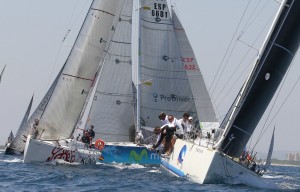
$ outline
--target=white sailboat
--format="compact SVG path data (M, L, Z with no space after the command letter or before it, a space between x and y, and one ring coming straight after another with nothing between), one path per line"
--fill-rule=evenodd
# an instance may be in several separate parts
M6 146L5 153L6 155L23 154L25 146L25 141L26 143L27 136L30 130L28 129L31 127L27 126L26 126L30 112L32 105L34 96L32 96L32 97L26 111L22 121L18 130L17 131L16 135L9 146L7 148Z
M91 5L84 22L70 53L68 58L60 72L36 111L35 118L39 119L38 134L35 140L30 134L27 138L24 154L24 162L42 162L51 161L57 159L61 159L68 162L91 163L95 163L96 159L101 155L100 151L83 147L82 143L72 139L73 132L79 119L90 91L93 87L102 64L109 45L105 40L110 39L114 31L114 28L118 21L120 12L125 2L121 0L109 1L111 0L94 0Z
M136 53L131 53L132 39L131 41L132 0L126 2L119 20L120 24L115 28L115 32L112 38L108 52L108 59L104 61L99 77L98 83L91 109L88 118L86 129L91 125L95 126L95 130L98 136L107 142L102 154L103 157L102 162L107 163L115 162L122 163L158 164L160 161L159 155L153 151L149 151L146 146L139 146L134 142L136 133L146 127L153 127L162 125L157 115L163 111L172 114L177 117L181 117L184 112L188 112L193 116L196 121L201 120L201 125L206 129L210 129L214 127L219 127L207 90L199 91L198 87L203 88L204 82L191 48L186 52L186 48L190 46L187 39L181 36L177 37L175 28L166 1L141 0L139 8L138 25L139 30L138 34L138 63L132 62L132 58ZM179 46L178 41L181 41L182 48ZM196 108L198 108L200 113L197 113ZM132 80L134 85L132 89Z
M227 115L220 126L222 136L212 140L204 139L198 142L194 142L177 139L172 155L168 158L162 158L162 166L179 176L188 176L193 180L200 183L212 183L227 182L238 180L244 183L256 181L261 178L262 172L254 167L250 168L237 161L255 129L291 63L298 49L300 40L300 24L298 20L300 16L300 1L292 0L284 0L281 5L275 19L252 70L229 111Z

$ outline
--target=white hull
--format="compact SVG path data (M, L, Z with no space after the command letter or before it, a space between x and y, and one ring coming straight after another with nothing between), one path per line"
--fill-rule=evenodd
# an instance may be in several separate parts
M247 184L248 181L252 183L261 178L262 177L249 169L234 161L230 158L224 155L218 151L206 146L200 146L197 144L179 139L177 139L174 148L173 152L169 158L162 158L161 162L163 167L170 171L178 176L186 176L190 178L194 181L201 184L210 183L242 183Z
M26 143L25 147L23 163L42 162L48 162L60 159L70 163L93 164L95 164L98 158L101 157L101 152L93 149L85 149L83 143L75 141L70 140L63 140L56 142L45 141L33 139L29 136Z

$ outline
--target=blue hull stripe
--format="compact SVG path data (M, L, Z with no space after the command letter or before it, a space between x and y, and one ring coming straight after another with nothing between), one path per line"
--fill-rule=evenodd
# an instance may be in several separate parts
M177 175L181 177L185 176L185 173L182 171L171 165L166 161L162 158L161 159L161 165L163 165L163 166Z

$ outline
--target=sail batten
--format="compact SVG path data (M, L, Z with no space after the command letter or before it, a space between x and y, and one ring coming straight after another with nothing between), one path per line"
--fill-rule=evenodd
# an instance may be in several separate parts
M193 117L195 121L201 120L201 122L214 122L218 123L216 119L213 107L195 57L184 30L177 30L183 28L178 18L174 12L171 13L166 1L160 1L144 0L140 3L148 7L139 10L139 61L140 71L136 72L140 74L139 82L148 81L151 83L140 83L140 117L143 126L154 127L162 124L158 118L158 114L162 112L173 115L178 118L182 117L183 113L188 112ZM199 93L199 84L201 90Z
M107 46L106 40L108 39L113 27L114 21L116 20L115 16L119 11L123 2L120 0L113 1L105 0L94 0L91 5L87 15L80 31L60 75L58 76L58 80L48 103L40 120L40 124L38 128L40 133L40 138L45 140L54 139L62 139L69 138L72 133L81 114L81 112L85 105L88 94L92 87L98 71L103 60Z
M131 42L132 20L132 0L124 0L121 10L119 15L115 16L119 18L114 28L113 34L108 42L109 44L103 64L96 89L94 97L88 117L89 120L86 125L88 129L90 125L94 125L95 137L99 137L107 142L125 142L132 141L131 132L134 128L133 107L132 80Z

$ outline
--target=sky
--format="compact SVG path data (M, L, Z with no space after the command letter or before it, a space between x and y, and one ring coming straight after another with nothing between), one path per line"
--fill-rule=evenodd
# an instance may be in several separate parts
M15 133L19 126L32 96L34 93L34 101L32 110L34 110L48 89L67 56L75 39L92 0L53 0L49 1L33 0L0 0L0 71L6 64L6 68L0 86L0 145L4 144L11 130ZM250 71L253 62L266 36L279 5L276 0L255 0L249 1L227 0L168 0L174 7L184 27L194 51L217 113L218 120L221 121ZM280 150L299 151L300 146L299 139L298 122L300 90L300 85L296 84L295 88L291 91L299 76L300 58L298 52L271 112L269 107L258 126L251 142L252 147L256 142L256 138L261 131L265 132L263 139L259 140L256 150L266 151L269 145L272 129L276 126L274 150Z

